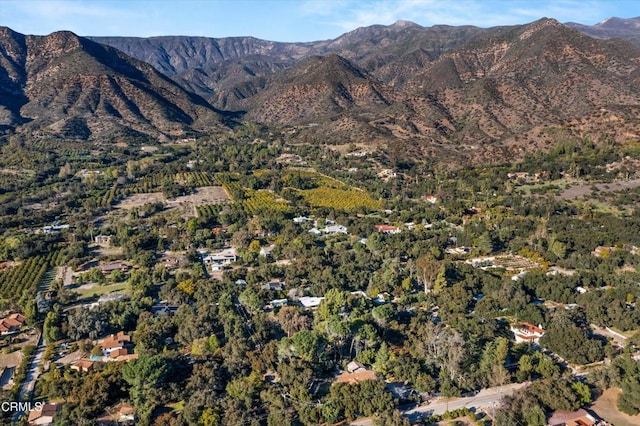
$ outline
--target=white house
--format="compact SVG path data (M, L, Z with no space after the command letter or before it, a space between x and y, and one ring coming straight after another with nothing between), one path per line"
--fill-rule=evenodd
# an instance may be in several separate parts
M207 267L208 267L213 271L217 271L221 270L224 265L227 265L237 260L237 253L236 249L232 247L229 247L217 252L207 255L203 257L203 261Z
M298 300L303 307L309 309L315 308L319 306L324 297L315 297L303 296L305 297L300 297Z
M334 234L347 234L348 232L346 227L342 225L329 225L331 226L327 226L321 231L325 234L331 235Z
M538 343L540 337L544 336L545 330L540 326L542 325L536 326L529 323L524 322L516 326L511 326L511 330L514 334L516 343L530 342L534 343Z

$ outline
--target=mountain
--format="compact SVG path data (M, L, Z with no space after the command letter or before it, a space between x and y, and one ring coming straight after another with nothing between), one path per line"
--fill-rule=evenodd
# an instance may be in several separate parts
M640 51L620 40L596 40L551 19L543 19L527 25L508 28L487 38L469 43L443 55L414 77L403 87L403 91L411 93L418 99L431 96L449 112L455 127L450 136L450 140L471 149L493 144L505 152L518 155L524 151L543 148L563 137L588 137L594 140L614 140L623 141L639 137L640 124Z
M202 98L187 91L148 64L130 57L118 50L63 31L46 36L26 36L0 26L0 125L5 130L15 129L38 136L85 139L105 139L146 137L169 138L197 131L223 128L231 116L214 108Z
M585 34L595 38L605 39L616 38L624 39L629 41L637 47L640 47L640 17L626 19L613 17L604 20L592 26L570 22L565 24Z
M426 51L414 51L411 63L406 55L388 64L397 67L399 77L386 82L374 76L382 67L369 72L338 54L309 58L269 78L263 92L246 101L247 118L275 125L299 125L299 138L371 143L386 147L398 142L405 148L410 145L427 155L437 149L441 154L466 161L492 161L521 156L524 152L547 148L558 139L587 137L595 141L604 140L626 141L640 136L640 51L622 40L596 40L551 19L542 19L531 24L497 29L484 37L475 38L431 61Z
M411 70L407 67L401 68L407 71L398 76L394 63L401 57L407 64L415 62L418 67L422 64L416 54L417 49L429 61L467 41L494 31L471 26L452 27L443 25L426 28L407 21L400 21L390 26L376 25L357 29L332 40L303 43L284 43L261 40L249 37L213 38L174 36L145 38L123 37L89 37L94 41L114 47L136 58L149 63L185 88L204 97L217 107L228 109L242 109L246 99L258 93L266 87L265 79L277 72L292 66L305 58L335 54L349 60L382 81L404 78Z
M402 20L390 26L375 25L350 32L335 39L308 43L278 43L249 38L214 39L183 37L161 37L149 39L93 38L116 45L139 58L146 58L165 74L112 48L64 32L45 37L23 36L6 29L0 51L0 99L2 124L66 135L74 132L78 135L118 134L115 128L167 137L184 132L214 129L242 114L245 119L276 126L294 127L287 138L299 141L372 144L393 156L444 156L455 161L499 161L521 157L524 152L544 149L560 139L588 138L594 141L628 141L640 138L640 50L622 39L596 39L554 20L545 18L526 25L488 28L435 26L427 28ZM213 108L209 103L228 110L240 111L235 115Z
M423 110L421 123L414 123L410 118L416 115L404 104L404 97L391 86L380 81L345 58L335 54L308 58L269 79L263 92L247 100L248 119L269 124L298 126L298 137L308 140L319 139L341 141L364 141L383 144L394 139L403 140L419 133L422 137L439 133L438 120L446 120L438 108L430 106Z

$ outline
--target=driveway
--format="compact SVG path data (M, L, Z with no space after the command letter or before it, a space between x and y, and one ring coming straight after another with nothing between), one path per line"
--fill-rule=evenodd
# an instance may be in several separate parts
M437 414L443 414L447 411L451 411L465 407L470 409L489 408L495 408L504 396L511 395L517 391L529 385L529 383L525 382L484 389L474 396L470 397L448 398L438 398L424 405L403 412L403 416L407 418L412 422L418 421L422 418L431 416ZM352 422L350 425L357 426L373 426L373 419L367 418Z

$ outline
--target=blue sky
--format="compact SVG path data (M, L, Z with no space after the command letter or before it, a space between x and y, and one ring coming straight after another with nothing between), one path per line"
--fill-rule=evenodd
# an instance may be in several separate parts
M59 30L70 30L79 35L110 35L133 36L184 35L213 37L250 36L276 41L310 41L330 39L357 28L377 24L389 25L400 19L412 21L424 26L440 24L489 26L522 24L544 17L554 18L562 22L572 21L587 24L594 24L610 16L628 18L640 16L640 0L261 0L0 0L0 24L26 34L47 34Z

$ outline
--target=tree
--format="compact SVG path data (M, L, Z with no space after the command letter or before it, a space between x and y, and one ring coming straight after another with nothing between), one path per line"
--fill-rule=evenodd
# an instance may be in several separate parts
M161 401L159 400L160 392L160 388L166 384L165 381L169 372L169 365L163 358L158 355L151 356L142 356L137 359L131 361L125 365L122 371L122 378L131 386L130 391L131 398L138 412L142 424L148 424L153 410Z
M433 289L434 281L440 269L440 263L431 253L427 253L416 260L416 266L419 280L424 286L424 291L426 295Z
M311 328L312 321L310 317L301 313L298 308L290 306L283 306L276 315L276 319L288 337L290 337L299 331Z

